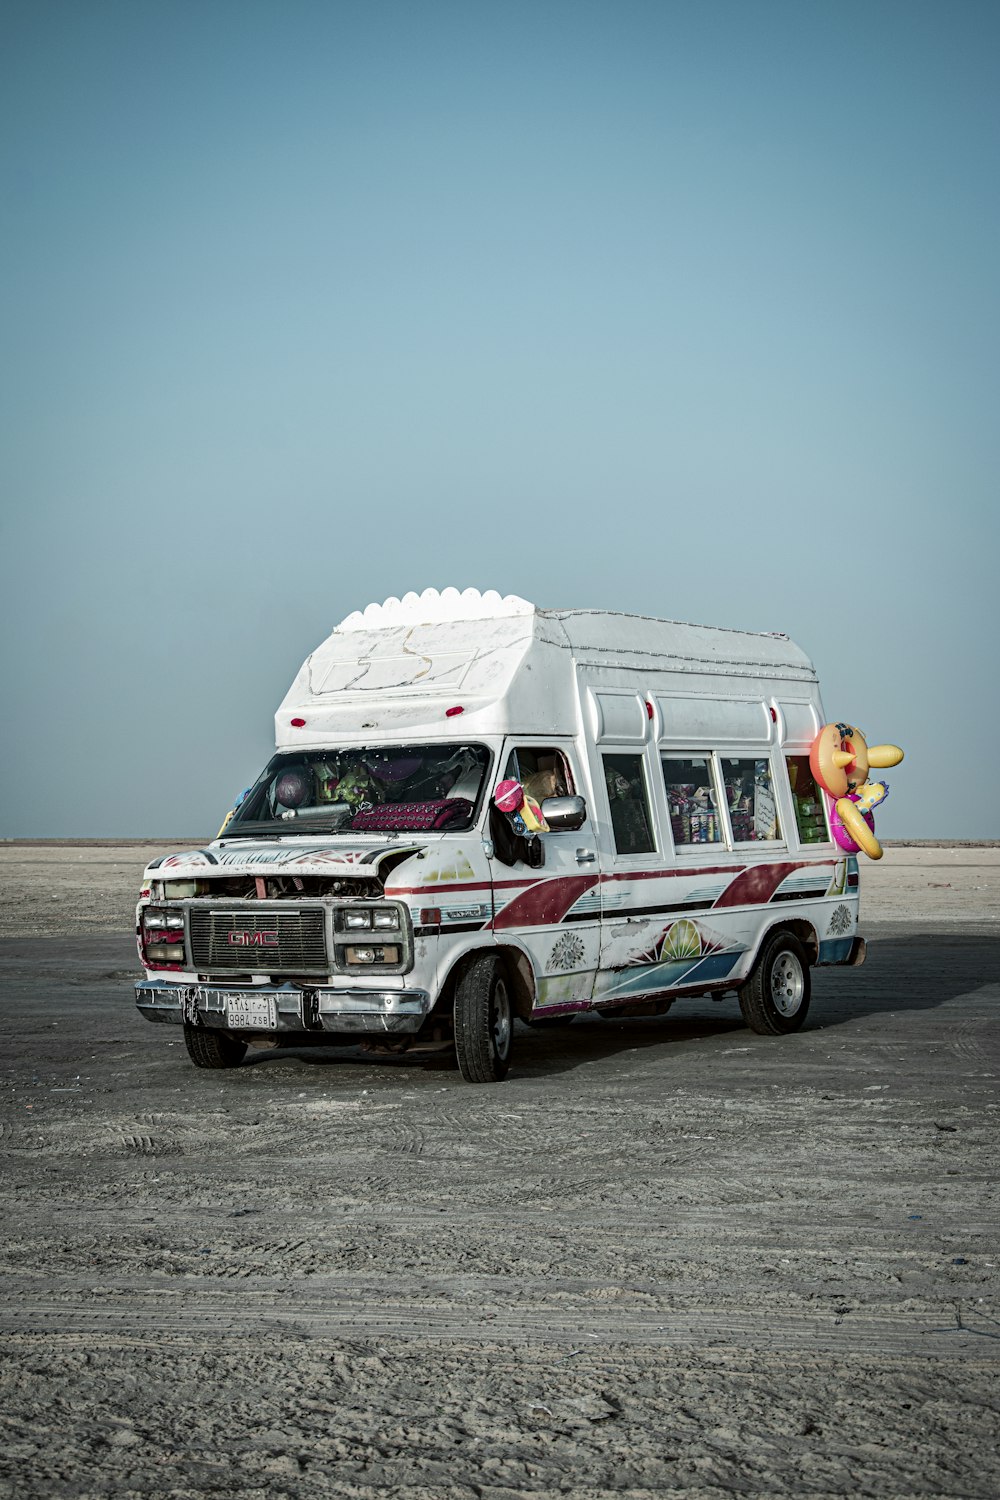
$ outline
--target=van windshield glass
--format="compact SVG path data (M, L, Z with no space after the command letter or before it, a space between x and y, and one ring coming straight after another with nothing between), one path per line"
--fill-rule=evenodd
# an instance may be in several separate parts
M470 828L478 812L491 754L484 745L443 744L285 752L276 755L239 803L223 832L225 838L258 836L263 833L303 833L342 831L381 833L409 833Z

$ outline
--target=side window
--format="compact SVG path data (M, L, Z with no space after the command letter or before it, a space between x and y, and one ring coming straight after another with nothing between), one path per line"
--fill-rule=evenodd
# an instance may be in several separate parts
M804 844L827 842L829 838L824 808L823 794L814 781L808 755L788 755L786 761L799 839Z
M722 843L724 836L721 816L718 809L712 764L709 757L663 757L661 759L671 827L675 847L682 848L696 845Z
M781 837L769 761L765 758L743 757L737 758L722 756L720 760L725 795L731 821L734 843L777 840Z
M649 802L643 770L643 756L634 754L605 754L602 759L617 853L623 854L637 854L653 852L655 846L653 838Z
M571 771L565 755L555 748L539 747L519 747L511 751L501 779L514 779L521 783L526 794L540 805L547 797L572 794L575 790Z

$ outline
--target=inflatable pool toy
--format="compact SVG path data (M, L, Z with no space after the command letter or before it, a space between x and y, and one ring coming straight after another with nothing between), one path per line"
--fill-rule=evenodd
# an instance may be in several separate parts
M493 800L496 807L508 816L516 833L522 836L549 831L549 827L541 812L541 808L536 800L525 793L522 784L516 780L510 779L500 782L496 787Z
M883 850L874 832L874 810L888 796L889 788L885 782L869 782L868 775L870 768L882 769L898 765L905 758L902 749L892 744L869 746L863 733L854 726L839 721L822 727L810 746L810 765L814 779L831 798L830 819L832 837L839 846L849 852L863 852L874 860L882 858Z

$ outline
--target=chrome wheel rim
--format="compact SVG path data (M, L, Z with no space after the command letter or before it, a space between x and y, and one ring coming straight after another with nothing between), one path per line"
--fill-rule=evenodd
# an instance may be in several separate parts
M772 967L771 974L771 999L777 1011L784 1017L790 1017L796 1014L802 1005L805 989L805 978L802 966L797 957L787 949L779 954Z
M512 1025L510 1002L505 982L501 979L496 982L493 996L492 1017L492 1033L495 1050L498 1058L506 1059L510 1045Z

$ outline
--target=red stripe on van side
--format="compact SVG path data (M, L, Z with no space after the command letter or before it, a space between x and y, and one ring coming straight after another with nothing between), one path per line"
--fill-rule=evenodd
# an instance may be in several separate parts
M762 865L745 869L721 894L714 903L714 908L762 904L767 902L785 879L796 870L808 867L806 862L788 862Z
M660 879L680 877L707 876L722 874L738 874L746 868L742 863L737 865L717 867L693 866L689 868L665 868L654 870L607 872L601 877L605 881L623 881Z
M494 929L547 925L559 922L580 896L598 884L600 875L594 874L538 880L532 887L510 901L496 916L493 923Z
M541 879L536 877L501 881L441 882L413 887L392 886L391 879L386 886L386 894L394 896L430 895L444 891L458 893L479 890L523 890L523 896L515 897L503 911L508 912L530 898L529 907L541 901L543 890L562 893L573 887L572 899L562 907L559 917L546 916L544 922L560 920L579 896L599 882L622 882L731 875L736 876L713 904L717 907L758 904L768 901L788 875L796 870L834 863L828 860L785 862L749 867L741 865L602 872L598 875ZM529 925L518 916L513 923L505 920L502 925ZM548 909L548 901L541 903Z

